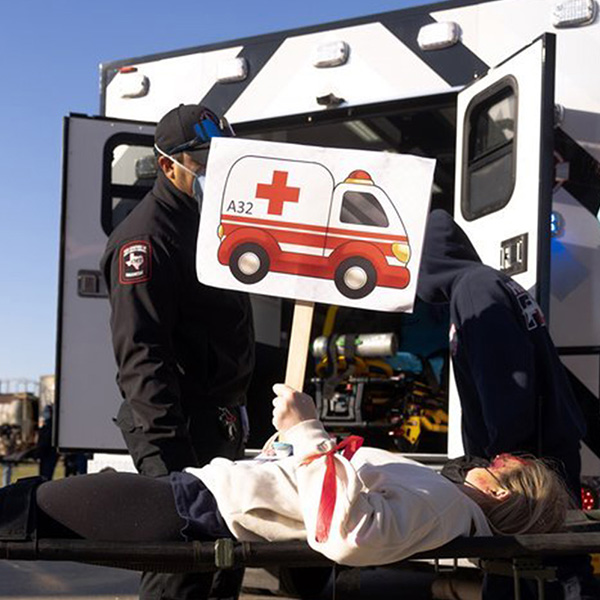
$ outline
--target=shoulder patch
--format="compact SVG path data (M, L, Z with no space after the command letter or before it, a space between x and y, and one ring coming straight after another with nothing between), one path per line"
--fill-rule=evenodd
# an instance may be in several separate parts
M150 243L146 241L132 241L122 246L119 252L119 283L124 284L132 284L146 282L151 279L151 266L152 252Z
M545 318L539 306L529 293L520 286L517 282L511 280L506 282L506 285L515 297L521 309L523 318L525 322L526 328L530 331L539 327L545 327Z

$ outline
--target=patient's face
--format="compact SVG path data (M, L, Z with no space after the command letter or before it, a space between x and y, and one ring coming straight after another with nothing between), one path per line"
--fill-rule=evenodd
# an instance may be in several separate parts
M465 484L487 494L493 488L498 486L499 484L497 477L492 472L490 467L475 467L468 471L465 478Z
M466 475L465 480L465 484L491 496L502 496L501 492L505 489L501 481L501 477L506 475L511 472L522 468L526 461L524 459L508 454L502 454L495 457L492 461L489 467L476 467L469 470Z

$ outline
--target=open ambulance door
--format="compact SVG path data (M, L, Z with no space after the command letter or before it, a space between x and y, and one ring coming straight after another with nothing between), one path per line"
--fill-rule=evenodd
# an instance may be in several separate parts
M454 217L469 237L484 263L508 274L535 297L547 316L548 311L550 280L550 222L553 180L554 80L555 66L555 35L545 34L458 93L457 105L456 174L455 178ZM452 373L450 379L450 424L448 451L450 457L462 454L462 444L460 432L460 405Z
M61 449L110 450L125 449L120 432L112 421L120 403L120 395L115 381L116 367L111 345L109 322L109 303L99 265L110 231L127 215L153 184L156 173L156 165L153 154L154 125L76 115L70 115L64 122L62 207L57 340L56 421L55 441Z

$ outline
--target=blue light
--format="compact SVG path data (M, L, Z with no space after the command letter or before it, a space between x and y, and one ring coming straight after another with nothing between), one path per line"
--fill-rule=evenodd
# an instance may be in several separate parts
M565 223L564 219L561 214L553 210L551 213L550 225L550 229L551 237L555 238L559 238L563 236L565 232Z

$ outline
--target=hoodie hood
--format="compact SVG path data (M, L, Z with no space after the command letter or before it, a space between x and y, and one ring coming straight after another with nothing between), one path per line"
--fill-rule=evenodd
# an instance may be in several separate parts
M449 303L452 289L456 282L467 270L482 264L477 252L464 232L447 212L437 209L430 213L427 224L417 290L417 296L424 301L430 303Z

